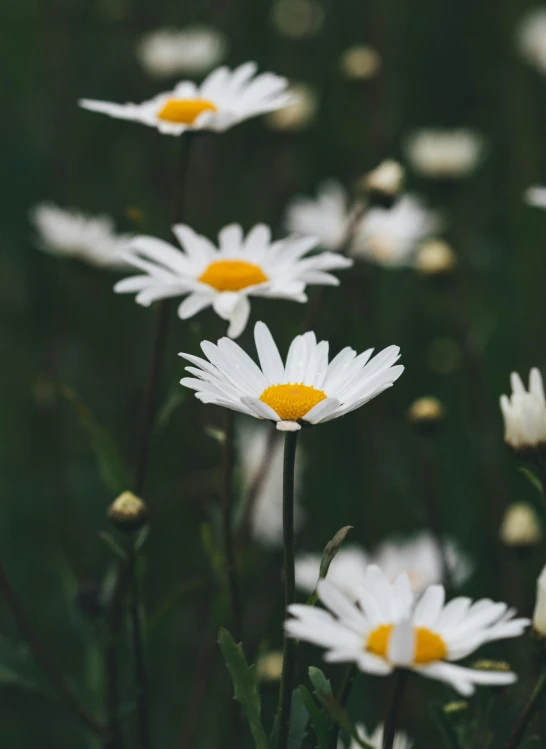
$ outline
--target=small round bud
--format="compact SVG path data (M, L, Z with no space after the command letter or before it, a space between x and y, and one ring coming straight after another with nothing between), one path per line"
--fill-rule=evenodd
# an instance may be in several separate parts
M457 258L455 253L451 247L445 242L437 239L426 241L419 249L416 260L416 267L419 272L427 276L435 276L446 275L450 273L456 268L457 262Z
M131 532L141 529L147 523L147 508L143 501L137 497L131 492L124 492L112 503L108 510L108 516L110 519L119 530Z
M366 80L375 77L378 73L381 67L381 58L378 52L368 45L356 45L345 50L342 54L340 60L340 67L342 72L346 77L357 80Z
M393 160L386 160L382 162L373 170L361 177L358 183L358 188L367 194L368 198L372 204L379 205L388 208L392 206L402 189L404 181L404 169L399 163Z
M440 400L434 397L428 396L419 398L412 403L407 413L407 417L410 422L417 425L425 425L436 424L443 420L445 416L445 409Z
M262 681L268 681L275 682L280 680L282 672L283 658L282 652L278 651L273 651L260 657L257 663L257 672L258 678Z
M500 539L506 546L522 548L537 545L541 542L543 534L539 517L532 505L523 502L511 504L506 511L500 529Z

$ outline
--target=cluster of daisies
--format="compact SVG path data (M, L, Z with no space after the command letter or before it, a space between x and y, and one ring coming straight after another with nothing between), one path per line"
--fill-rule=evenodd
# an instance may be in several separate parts
M215 242L182 223L171 227L178 247L152 236L117 235L110 219L65 212L51 205L38 206L31 215L44 249L115 269L136 269L137 273L116 282L115 292L135 294L136 302L145 307L166 298L179 299L178 316L184 321L210 306L227 324L227 338L201 344L203 356L182 352L188 374L181 381L203 404L214 404L273 424L280 432L293 432L349 414L392 386L403 373L398 346L389 346L375 355L372 348L360 353L349 346L331 356L328 343L309 331L295 337L283 359L268 327L260 321L253 327L257 361L233 340L242 334L250 318L252 296L305 303L307 285L339 285L335 272L350 268L356 258L388 266L447 267L455 263L449 248L438 239L443 219L414 195L399 196L404 172L397 162L387 161L362 179L362 197L354 196L333 180L320 186L316 199L296 198L286 211L287 237L276 240L268 227L259 223L247 232L236 222L221 229ZM302 592L316 591L323 606L291 604L285 626L287 635L324 648L328 662L354 662L360 670L382 677L403 668L448 683L463 695L471 695L477 685L509 685L517 678L511 671L487 671L455 664L486 643L521 635L530 622L502 603L458 597L446 603L442 582L447 571L451 585L463 583L472 567L451 541L439 542L425 534L410 542L387 542L370 555L355 547L339 553L325 579L320 579L320 559L304 554L296 562L296 580ZM295 104L286 79L272 73L259 73L251 61L231 70L223 66L212 71L200 85L187 80L143 103L119 103L81 99L83 109L156 128L160 133L175 136L203 130L221 133L249 118L281 111ZM433 129L410 134L404 145L410 166L424 178L453 180L469 176L484 157L484 138L470 130L449 131ZM533 369L528 392L517 375L512 377L513 395L501 399L507 442L517 450L535 451L546 442L546 402L540 374ZM143 41L138 54L144 66L154 67L158 75L172 75L191 58L196 72L216 63L225 52L225 39L201 33L191 41L172 30ZM262 451L270 460L254 508L253 521L267 544L280 538L280 445L260 442L255 432L240 438L247 477L260 470ZM534 627L540 629L546 621L546 584L543 578ZM381 726L371 735L361 726L359 735L373 745L382 739ZM364 56L354 53L346 66L364 66ZM398 736L399 747L410 747L409 738Z

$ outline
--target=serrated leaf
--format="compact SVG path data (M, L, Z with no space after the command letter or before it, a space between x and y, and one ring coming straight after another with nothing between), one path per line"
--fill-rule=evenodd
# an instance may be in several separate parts
M96 459L99 474L106 488L113 494L117 496L130 487L132 482L111 436L107 430L98 422L93 413L74 390L63 385L60 390L61 395L68 401L78 417L80 423L87 433Z
M308 671L310 680L313 686L314 692L317 694L333 694L331 683L319 668L311 666Z
M327 717L318 706L310 693L305 686L301 685L299 689L303 704L309 716L310 721L318 743L318 749L329 749L329 733L330 725Z
M457 732L455 728L441 706L433 704L430 706L430 710L445 741L445 745L449 747L449 749L461 749L461 746Z
M288 749L300 749L307 735L306 731L309 719L308 713L303 702L301 694L299 690L295 689L292 694L291 715L288 742Z
M220 627L218 642L231 677L234 688L234 698L240 703L247 718L252 735L254 739L256 749L268 749L268 742L261 721L261 705L254 666L249 668L241 644L236 644L228 630Z
M319 700L331 717L358 745L364 749L374 749L371 745L365 742L359 735L354 725L350 720L346 711L334 696L324 693L317 695Z
M352 526L344 526L335 535L326 545L323 551L321 558L319 574L319 580L325 578L329 570L330 565L337 554L348 533L352 528ZM317 590L315 589L307 601L307 605L314 606L318 599Z
M518 470L526 477L531 484L538 492L543 499L544 497L544 491L542 483L538 477L529 469L521 466Z

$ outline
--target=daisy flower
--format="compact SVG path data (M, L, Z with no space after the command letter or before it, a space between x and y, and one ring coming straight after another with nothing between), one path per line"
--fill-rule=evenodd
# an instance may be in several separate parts
M543 8L535 8L528 12L520 23L517 32L517 43L521 54L524 59L542 73L546 73L546 10Z
M252 537L264 546L272 547L282 544L283 534L282 486L283 442L278 434L274 440L273 449L269 449L270 439L270 429L264 424L249 425L247 421L241 427L238 440L244 495L249 497L259 472L264 469L257 495L254 499L254 505L250 523ZM301 525L304 514L299 502L302 468L302 453L300 449L296 460L295 473L295 505L294 510L296 531Z
M440 220L436 213L427 209L419 199L410 195L405 195L391 208L374 207L367 211L358 225L350 250L351 255L388 267L396 267L412 265L417 247L440 228Z
M136 302L146 307L158 299L188 295L178 308L180 319L188 319L204 308L211 306L220 317L230 323L228 333L229 337L237 337L245 328L250 312L249 296L287 299L298 302L308 301L305 292L306 284L338 285L339 281L327 271L349 267L353 262L335 254L324 252L304 257L318 242L313 238L290 237L273 243L269 227L261 224L255 226L245 237L241 226L232 224L219 231L219 247L184 224L173 226L173 232L184 250L176 248L161 240L146 236L135 237L125 255L127 262L145 273L119 281L114 290L118 293L137 293Z
M530 186L524 193L524 202L531 206L541 208L546 208L546 187L542 186Z
M285 224L288 231L303 235L316 237L321 246L333 251L340 251L347 240L356 212L355 208L350 205L347 193L341 184L333 180L328 180L319 186L316 199L301 197L296 197L288 207L286 215Z
M212 28L197 26L182 29L170 28L158 29L145 35L141 40L137 48L137 56L142 66L152 77L166 77L181 74L199 74L207 71L219 63L225 54L227 45L224 35Z
M368 732L363 724L356 724L355 727L360 739L374 749L382 749L383 745L384 725L380 723L373 732ZM392 749L411 749L413 742L403 731L396 732ZM352 739L348 749L358 749L361 747L356 740ZM339 742L340 749L343 749L343 744Z
M404 668L447 683L463 695L473 695L476 685L506 685L514 683L517 678L515 673L477 670L452 663L465 658L487 642L520 636L531 621L514 617L516 612L505 604L485 599L473 602L468 598L456 598L445 604L445 591L441 585L430 586L416 601L407 575L403 572L392 584L376 565L371 565L366 572L365 584L356 604L331 582L322 579L318 587L319 598L329 611L295 603L288 608L291 618L285 622L286 633L291 637L310 642L326 649L325 660L333 662L354 662L361 671L381 676L390 674L397 668Z
M516 451L536 450L540 446L546 444L546 403L542 375L537 368L533 368L530 373L529 380L529 390L527 391L518 373L512 373L510 378L512 389L511 396L502 395L500 399L500 405L504 421L505 433L505 442Z
M37 245L43 250L55 255L76 258L91 265L115 270L127 268L127 263L122 256L133 236L115 234L113 219L106 216L91 216L72 210L63 209L52 204L44 203L36 206L31 210L30 219L37 232Z
M478 133L469 129L448 130L436 129L423 129L411 134L407 139L405 146L407 156L415 171L428 178L464 178L473 172L484 152L484 138Z
M543 638L546 638L546 567L544 567L537 581L537 591L536 602L533 617L533 628L536 633Z
M373 348L357 356L355 351L347 346L328 364L328 342L318 342L313 331L298 336L293 340L284 365L269 329L263 322L257 322L254 332L260 367L235 343L228 338L223 338L215 345L205 340L201 345L206 359L187 354L179 354L193 365L185 368L195 377L182 379L181 384L196 391L196 397L204 403L211 403L276 423L277 429L284 431L300 430L302 424L316 424L325 422L346 414L358 408L392 385L403 372L404 367L394 363L399 359L399 347L389 346L372 359Z
M199 86L189 81L182 81L171 91L162 93L151 99L138 104L130 103L120 104L83 98L79 103L83 108L108 115L115 118L133 121L156 128L163 134L180 135L186 131L208 130L222 132L249 118L285 107L292 100L287 91L288 83L286 79L271 73L256 75L257 67L255 63L248 62L233 70L224 67L216 68Z

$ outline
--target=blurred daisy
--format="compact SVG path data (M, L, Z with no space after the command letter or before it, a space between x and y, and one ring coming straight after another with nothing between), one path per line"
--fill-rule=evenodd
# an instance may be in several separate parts
M287 210L285 222L286 227L289 231L303 235L316 237L322 247L334 251L342 249L347 240L356 215L356 209L350 205L347 193L340 183L333 180L328 180L319 186L316 199L297 197L292 201Z
M519 25L517 32L517 42L521 55L532 65L542 73L546 73L546 9L542 8L536 8L527 13Z
M232 71L226 67L216 68L199 87L191 81L181 81L172 91L159 94L152 99L138 104L130 103L122 104L86 99L82 99L79 103L83 108L108 115L115 118L134 121L156 128L163 134L179 135L188 130L208 130L221 132L249 118L284 107L292 101L287 91L288 83L286 79L271 73L256 75L257 67L255 63L247 62Z
M504 421L505 433L505 442L516 451L536 450L540 446L546 444L546 403L542 375L537 368L533 368L530 373L529 380L529 390L527 391L518 373L512 373L510 379L512 390L511 396L502 395L500 399L500 405Z
M168 28L156 30L145 35L137 46L137 56L142 66L149 75L156 77L166 77L181 74L199 74L208 71L220 62L225 55L227 47L225 36L213 28L196 26L184 29Z
M383 749L384 724L379 724L374 731L369 733L363 724L356 724L355 727L360 738L373 749ZM392 749L411 749L413 742L403 731L396 733ZM349 745L349 749L360 749L360 744L353 738ZM339 748L341 749L344 747L340 741Z
M424 129L411 134L407 139L405 145L406 154L415 171L426 177L435 178L460 178L468 176L476 167L484 152L484 141L480 133L467 129L450 130L432 129Z
M296 337L291 344L285 366L269 329L262 321L255 325L255 341L261 368L235 343L224 337L215 345L207 341L200 344L207 360L187 354L179 354L195 366L185 367L194 377L181 379L181 384L197 391L195 396L203 402L217 404L258 418L275 422L278 430L295 431L301 429L301 424L319 424L344 415L360 407L394 384L405 368L394 363L399 359L399 347L389 346L372 359L373 348L357 356L355 351L347 346L328 364L328 342L317 342L315 334L311 332Z
M402 573L392 584L376 565L371 565L367 570L364 587L356 604L333 583L323 579L318 586L319 598L329 611L294 603L288 610L292 617L284 625L289 636L326 648L325 660L333 662L355 662L360 670L377 675L388 675L398 668L404 668L447 683L463 695L473 695L476 685L500 686L514 683L518 677L514 673L479 670L464 667L451 663L465 658L487 642L520 636L530 622L527 618L514 619L515 611L504 604L485 599L472 603L469 598L455 598L446 605L444 588L439 585L429 586L419 599L414 598L407 575Z
M341 548L334 558L329 568L326 579L334 583L350 597L355 601L358 594L359 585L362 585L369 562L367 554L361 549L355 546ZM295 566L296 586L307 593L312 593L316 588L319 578L321 559L321 554L301 554L296 559Z
M524 202L531 206L541 208L546 208L546 187L538 186L530 186L524 193Z
M135 237L125 255L128 262L145 273L119 281L114 290L118 293L137 293L136 302L146 307L158 299L188 295L178 308L178 316L186 320L210 305L222 319L229 321L228 336L236 337L244 331L250 312L249 296L287 299L298 302L308 301L305 292L306 284L338 285L339 281L327 271L350 267L351 261L332 253L324 252L304 257L318 242L313 238L290 237L272 243L270 229L262 224L256 225L245 237L241 226L234 224L221 229L218 246L183 224L173 226L173 232L184 250L176 248L161 240L146 236Z
M260 481L257 495L253 498L254 504L250 517L252 537L265 546L274 546L282 544L283 534L282 485L283 443L279 436L275 436L273 448L268 451L270 443L270 429L261 424L249 426L246 422L241 428L239 434L239 449L243 480L244 495L248 497L254 486L260 470L265 469ZM300 450L296 459L295 478L295 529L300 528L303 518L303 511L298 500L301 485L302 455Z
M314 89L307 85L308 84L295 84L289 87L288 92L292 97L292 100L284 107L268 113L266 117L266 123L272 129L280 131L286 131L297 132L303 130L310 125L315 118L317 113L319 104L318 97Z
M373 48L367 45L356 45L345 50L340 57L340 68L342 72L346 77L357 80L365 80L373 78L379 73L381 66L381 58L378 52Z
M367 211L357 227L350 251L353 256L364 259L389 267L412 266L419 244L439 230L441 223L438 215L425 207L419 199L410 195L405 195L391 208L374 207Z
M324 19L324 11L320 3L315 0L276 0L273 5L271 13L272 22L278 33L284 36L294 39L309 38L316 35L321 29Z
M36 206L30 211L30 218L37 232L37 244L40 248L54 255L72 257L92 265L115 270L127 268L127 263L122 256L133 236L121 235L115 233L113 220L106 216L91 216L72 210L63 209L52 204L44 203Z

